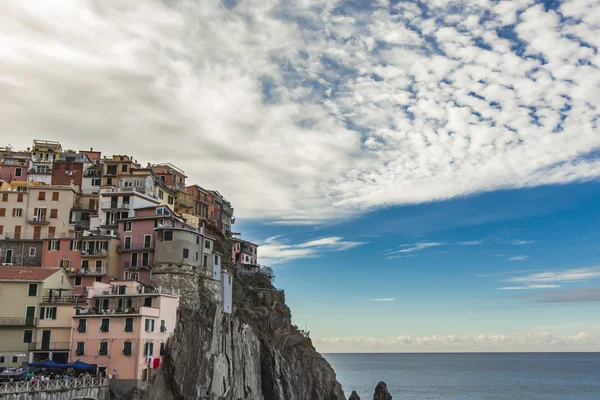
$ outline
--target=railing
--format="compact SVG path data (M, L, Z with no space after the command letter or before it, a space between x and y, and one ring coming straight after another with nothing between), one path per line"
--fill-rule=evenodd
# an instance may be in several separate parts
M33 342L29 344L29 351L38 351L42 350L45 351L68 350L70 349L70 342Z
M13 326L16 327L30 326L34 326L37 324L37 320L39 320L35 317L27 317L23 318L0 318L0 326L7 327Z
M60 296L62 297L54 296L43 296L42 299L42 304L72 304L87 303L87 298L80 296Z
M49 221L45 215L41 216L35 216L29 217L28 221L32 224L48 224L49 222Z
M118 252L140 251L150 251L154 250L154 246L150 242L148 247L146 242L137 242L135 243L126 243L122 246L119 246L117 249Z
M5 240L36 240L53 239L66 238L70 237L69 234L23 234L25 233L16 234L13 232L5 232L4 234L0 234L0 240L4 239Z
M115 204L111 203L102 203L101 208L102 210L121 209L130 209L132 208L130 203L120 203Z
M102 170L98 169L89 169L85 171L83 175L84 177L93 178L100 178L102 175Z
M83 268L77 269L73 271L69 271L67 275L102 275L106 274L106 269L103 267L99 269L93 268Z
M62 391L72 389L80 389L98 387L106 387L110 384L108 378L81 378L83 379L53 380L46 382L36 381L35 383L27 382L20 382L0 383L0 394L30 393L52 391Z
M138 308L132 308L128 308L106 309L98 310L97 308L83 309L76 309L75 315L81 316L90 315L117 315L122 314L127 315L138 314L139 310Z
M27 171L31 174L45 174L50 175L52 174L52 170L48 168L31 168Z
M94 250L82 250L81 252L81 256L86 257L101 257L106 256L108 255L108 251L103 249L98 249Z

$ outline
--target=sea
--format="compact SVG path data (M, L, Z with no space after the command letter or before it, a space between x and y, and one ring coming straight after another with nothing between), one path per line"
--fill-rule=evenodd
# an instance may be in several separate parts
M600 353L429 353L409 354L403 353L381 354L323 354L335 371L347 397L355 390L363 400L371 400L378 381L385 381L394 400L600 400Z

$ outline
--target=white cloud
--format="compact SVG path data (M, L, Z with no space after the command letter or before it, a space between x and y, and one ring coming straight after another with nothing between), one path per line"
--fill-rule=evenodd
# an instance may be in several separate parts
M477 240L473 241L466 241L458 242L457 244L465 246L470 246L483 244L483 240Z
M543 272L517 277L512 277L506 280L508 282L516 282L539 283L543 284L545 283L576 282L600 278L600 267L591 267L589 268L571 269L560 271Z
M444 245L446 243L436 242L419 242L412 245L401 245L402 249L388 253L388 256L392 256L397 254L410 253L421 251L428 248L436 247Z
M542 289L555 288L559 288L560 286L561 285L543 284L528 284L530 285L520 286L501 287L497 289L500 290L525 290Z
M528 259L530 257L526 255L519 255L521 256L516 256L509 258L509 261L523 261Z
M524 240L516 240L511 243L514 245L527 245L535 243L535 241L533 240L528 240L530 241Z
M566 1L559 8L567 20L531 1L473 2L432 2L424 14L416 4L397 4L392 15L387 4L374 2L367 9L349 12L347 2L289 2L246 0L229 9L216 1L81 2L72 0L58 8L43 0L4 0L0 6L0 125L13 146L25 148L44 131L44 139L61 140L67 148L95 148L110 154L130 153L143 162L171 161L187 171L189 181L219 190L234 203L238 217L269 218L285 224L317 223L332 218L343 218L381 206L426 202L504 188L518 188L595 179L600 176L600 160L585 155L600 145L597 124L599 107L600 59L584 41L598 49L596 3L588 0ZM499 37L496 29L513 27L520 43ZM478 22L483 15L491 16L484 25ZM512 47L525 49L523 57Z
M343 251L365 244L361 242L346 241L341 237L325 237L301 243L291 244L284 241L281 236L275 236L265 239L260 246L259 255L261 264L281 264L303 258L313 258L318 257L326 252L333 251Z
M375 302L390 302L395 301L395 298L373 298L369 300Z
M585 332L578 332L571 334L558 335L551 332L528 332L526 333L492 333L470 334L428 335L400 335L392 337L355 337L313 338L313 343L320 352L422 352L492 351L597 351L597 341L600 337L597 333Z

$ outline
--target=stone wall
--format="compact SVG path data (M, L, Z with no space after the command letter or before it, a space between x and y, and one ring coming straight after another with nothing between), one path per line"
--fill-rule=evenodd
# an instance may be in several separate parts
M85 400L110 400L110 389L107 387L94 387L92 388L87 388L63 390L57 390L45 392L20 393L8 394L0 394L0 400Z
M40 267L42 259L42 240L0 240L0 259L3 264L5 262L4 257L7 249L12 249L13 253L12 260L12 264L16 266L25 266ZM35 254L30 257L30 248L35 248Z

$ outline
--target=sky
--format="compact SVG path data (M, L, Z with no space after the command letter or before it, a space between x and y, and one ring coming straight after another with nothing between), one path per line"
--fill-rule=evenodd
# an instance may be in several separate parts
M298 325L309 329L317 350L324 352L367 351L600 351L600 274L598 220L600 161L599 105L600 63L600 0L539 1L531 0L412 1L254 0L153 0L130 2L114 0L6 0L0 3L0 122L3 144L25 149L33 139L60 140L66 148L102 150L104 154L131 154L141 162L172 162L186 171L189 182L217 189L233 203L237 218L235 230L259 244L259 261L273 266Z

